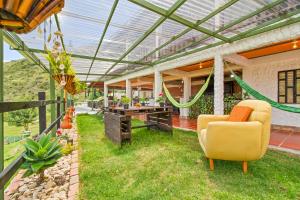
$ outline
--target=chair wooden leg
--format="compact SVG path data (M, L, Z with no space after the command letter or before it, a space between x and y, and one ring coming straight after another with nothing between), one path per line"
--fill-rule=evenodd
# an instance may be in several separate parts
M214 168L214 163L213 159L209 159L210 166L210 170L212 170L213 172Z
M243 172L246 173L247 173L248 169L248 163L245 161L243 161Z

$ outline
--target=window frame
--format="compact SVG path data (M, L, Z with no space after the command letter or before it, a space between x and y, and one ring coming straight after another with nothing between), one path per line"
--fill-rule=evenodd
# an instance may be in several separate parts
M300 104L300 102L297 102L297 97L300 97L300 94L298 93L297 92L297 80L300 80L300 77L297 77L297 71L300 71L300 67L299 69L286 70L278 71L277 84L277 102L285 104ZM293 90L293 103L288 103L288 97L287 92L291 87ZM288 86L288 74L289 72L293 72L293 86ZM284 91L285 95L280 95L280 82L282 81L286 82L285 83ZM285 98L284 102L280 102L280 97L284 97ZM284 78L280 78L280 74L283 73L284 73Z

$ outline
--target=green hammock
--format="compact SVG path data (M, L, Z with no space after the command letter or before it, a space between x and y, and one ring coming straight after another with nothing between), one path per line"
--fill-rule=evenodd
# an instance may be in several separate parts
M281 110L288 111L286 112L300 113L300 108L288 106L283 104L281 104L272 100L265 96L261 94L252 88L246 83L230 69L230 70L236 81L240 86L242 88L252 96L257 99L265 101L271 104L271 106Z
M165 94L168 99L175 107L182 108L186 108L190 107L195 103L198 101L198 100L203 94L206 90L208 86L211 76L213 72L213 68L208 78L205 83L199 91L192 100L186 103L180 103L175 100L172 96L164 83L163 84L163 88L165 92Z

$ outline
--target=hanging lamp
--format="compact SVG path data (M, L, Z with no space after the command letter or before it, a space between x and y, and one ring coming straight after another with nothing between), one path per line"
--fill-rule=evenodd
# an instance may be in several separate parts
M0 0L0 27L9 31L20 33L28 33L34 29L45 20L52 15L57 13L61 11L64 6L64 0Z

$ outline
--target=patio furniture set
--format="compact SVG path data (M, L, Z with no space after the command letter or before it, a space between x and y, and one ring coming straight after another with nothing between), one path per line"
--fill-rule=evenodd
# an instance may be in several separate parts
M245 174L248 169L248 165L247 161L257 160L263 157L266 152L270 137L271 121L271 107L269 103L258 100L244 100L235 106L229 115L201 115L198 117L197 128L198 136L200 145L209 161L211 170L214 170L214 159L238 161L242 161L243 171ZM169 107L131 107L127 110L122 107L111 107L104 113L105 132L106 136L114 142L122 146L125 141L131 142L132 137L131 133L132 129L143 128L166 131L172 134L172 109ZM131 116L139 114L146 114L146 120L144 125L132 126L131 121Z

